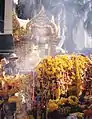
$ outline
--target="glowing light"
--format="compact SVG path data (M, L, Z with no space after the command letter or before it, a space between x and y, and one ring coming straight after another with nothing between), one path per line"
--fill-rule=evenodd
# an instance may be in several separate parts
M45 49L48 49L48 44L45 44Z
M18 0L13 0L15 4L18 4Z

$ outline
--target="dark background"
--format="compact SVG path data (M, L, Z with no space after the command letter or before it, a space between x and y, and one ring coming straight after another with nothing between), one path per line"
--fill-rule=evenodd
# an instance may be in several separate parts
M5 0L0 0L0 32L3 33L4 31L4 12Z

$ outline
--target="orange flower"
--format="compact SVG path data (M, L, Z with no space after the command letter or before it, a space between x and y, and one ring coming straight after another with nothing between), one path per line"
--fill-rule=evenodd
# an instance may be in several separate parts
M52 112L53 111L57 110L58 109L58 105L53 101L49 101L48 106L48 110Z

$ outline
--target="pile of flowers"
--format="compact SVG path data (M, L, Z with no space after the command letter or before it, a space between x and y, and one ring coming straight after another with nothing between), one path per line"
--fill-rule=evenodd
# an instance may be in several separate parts
M69 100L66 98L62 98L56 101L58 105L63 105Z
M58 110L58 104L54 101L50 100L48 104L48 110L52 112L56 110Z
M21 76L3 76L5 77L1 77L0 80L0 93L1 97L3 95L11 95L16 93L20 91L21 89Z
M83 90L91 89L92 88L91 83L92 85L92 63L89 59L88 57L81 55L76 55L72 54L74 55L58 55L54 57L47 57L40 62L36 68L36 81L39 82L39 86L42 97L45 97L46 103L47 108L50 113L51 114L55 112L59 112L62 115L68 115L72 113L77 113L78 116L81 117L83 116L83 110L82 106L80 106L79 101L79 94L82 93ZM62 97L69 97L67 98L60 98ZM81 111L82 113L80 113ZM91 91L92 93L92 90Z
M55 92L57 93L52 95L56 95L57 99L58 98L60 97L60 93L64 93L63 94L67 92L68 91L72 92L72 90L75 90L75 93L77 89L77 91L76 95L78 96L80 92L83 88L83 83L85 74L85 70L89 61L87 57L80 55L57 55L59 56L51 57L51 56L44 59L40 62L36 69L37 77L37 81L39 81L41 85L42 88L49 90L49 92Z
M66 109L65 107L74 107L78 106L78 98L75 96L70 96L67 98L63 98L56 100L49 100L48 104L47 108L48 106L48 111L51 112L56 111L54 110L59 110L61 108L62 109L64 107Z

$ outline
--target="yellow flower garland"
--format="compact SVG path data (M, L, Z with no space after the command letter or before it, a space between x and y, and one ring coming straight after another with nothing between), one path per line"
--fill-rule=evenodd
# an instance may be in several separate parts
M77 105L78 103L78 98L75 96L69 96L68 99L69 104L73 105Z
M62 99L58 100L57 104L60 105L62 105L66 103L67 102L67 98L60 98Z

